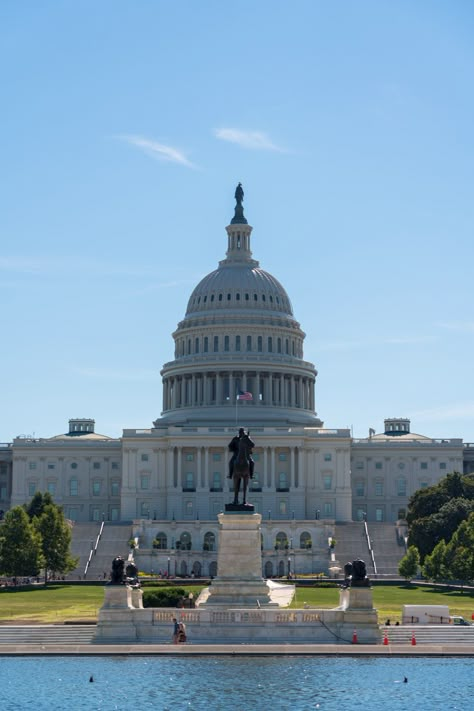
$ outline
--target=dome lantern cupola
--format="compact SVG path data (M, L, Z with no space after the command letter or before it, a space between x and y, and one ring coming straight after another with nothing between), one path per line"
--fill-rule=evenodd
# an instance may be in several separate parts
M228 247L226 255L226 262L239 262L251 260L252 254L250 247L250 236L252 231L252 227L248 223L244 215L242 201L243 203L244 193L241 183L238 183L234 196L236 201L235 212L230 224L226 229L228 236ZM253 264L257 266L257 261Z

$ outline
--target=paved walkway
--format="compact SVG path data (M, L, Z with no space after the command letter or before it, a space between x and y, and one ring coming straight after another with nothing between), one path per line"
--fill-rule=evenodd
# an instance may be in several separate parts
M160 645L126 644L120 645L116 644L104 645L93 644L87 645L59 645L55 644L45 645L24 645L6 644L0 646L0 656L80 656L117 655L132 656L136 655L197 656L226 655L230 656L295 655L328 656L384 656L388 657L439 656L450 656L469 657L474 656L474 647L450 645L425 645L421 646L399 645L314 645L310 644L258 645L245 644L233 645L201 645L185 644L181 645L165 644Z

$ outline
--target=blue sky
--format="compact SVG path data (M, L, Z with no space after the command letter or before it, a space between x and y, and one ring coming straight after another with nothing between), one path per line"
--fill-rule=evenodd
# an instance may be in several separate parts
M413 431L436 437L458 437L474 442L473 183L474 5L469 1L341 1L178 1L6 0L0 6L1 133L0 268L2 407L0 413L0 442L23 433L47 437L65 431L69 417L94 417L97 432L118 436L125 427L148 427L161 411L161 366L174 357L171 333L184 314L192 287L224 257L236 182L244 183L246 217L253 226L252 255L284 284L305 333L305 357L317 366L316 409L327 427L353 427L354 437L366 436L370 426L380 432L385 416L411 417Z

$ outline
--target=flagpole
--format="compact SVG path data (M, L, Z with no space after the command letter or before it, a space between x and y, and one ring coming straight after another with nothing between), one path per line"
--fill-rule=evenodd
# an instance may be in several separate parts
M235 423L237 426L238 422L238 411L237 411L239 399L238 400L238 395L236 395L236 404L235 419Z

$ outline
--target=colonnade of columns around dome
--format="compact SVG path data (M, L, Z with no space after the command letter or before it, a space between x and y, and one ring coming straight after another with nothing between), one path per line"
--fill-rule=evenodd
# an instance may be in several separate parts
M244 403L246 407L272 406L304 409L314 412L315 405L314 394L314 378L277 372L214 371L201 373L186 374L164 377L163 382L163 410L167 411L185 407L216 406L235 405L238 391L251 392L253 400Z

